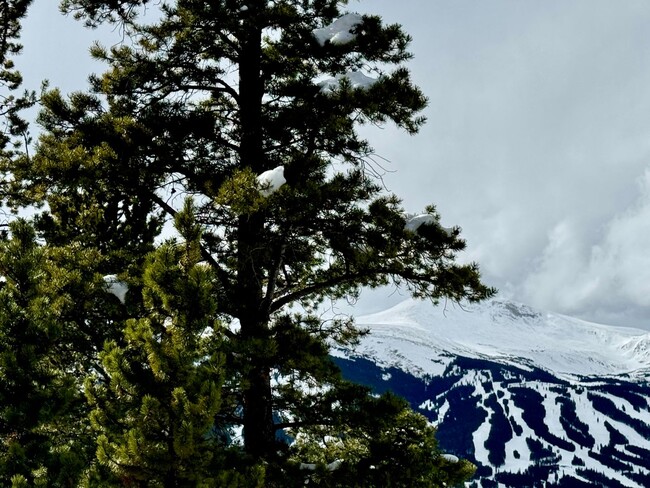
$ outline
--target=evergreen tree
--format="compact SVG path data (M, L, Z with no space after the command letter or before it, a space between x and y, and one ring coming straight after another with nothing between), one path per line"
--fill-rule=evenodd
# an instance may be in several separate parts
M378 486L387 480L389 461L401 453L387 448L404 426L416 426L405 446L424 446L432 451L421 471L389 482L404 487L421 477L423 486L438 486L445 477L431 474L451 467L436 453L431 430L411 414L388 398L373 399L367 390L344 382L327 356L331 344L352 344L362 332L349 320L321 321L317 310L323 300L356 296L362 288L398 283L418 297L481 300L493 292L481 283L476 265L458 265L454 258L466 246L457 229L443 229L433 205L415 219L405 213L398 198L385 191L372 163L372 147L356 133L359 125L391 122L413 134L421 127L425 97L411 82L407 68L409 37L396 25L384 25L378 16L344 15L345 2L333 0L181 0L162 4L156 21L146 24L136 15L147 0L65 0L63 6L92 23L119 22L131 41L107 50L95 45L93 55L109 64L106 74L92 78L92 92L63 97L56 89L42 95L44 132L34 156L5 160L2 169L14 175L5 193L13 205L48 204L36 219L37 230L50 246L61 246L69 242L102 255L97 271L122 277L144 293L132 291L113 326L124 324L124 336L108 342L102 356L103 370L87 387L93 406L94 427L100 431L98 458L123 485L142 483L148 475L162 486L181 486L204 478L230 454L210 433L242 425L244 454L239 458L253 476L264 466L267 486L288 486L288 478L304 484L305 474L291 475L301 456L323 446L313 441L315 433L357 441L358 448L349 446L348 470L360 469L372 459ZM179 227L184 244L166 244L146 262L166 218L193 222ZM354 475L342 470L311 481L331 487ZM278 437L285 430L310 448L287 447ZM196 210L177 208L178 195L195 196ZM104 472L98 467L92 478L98 483ZM460 464L448 480L468 469ZM198 333L212 327L209 340Z
M219 343L222 326L218 318L215 288L216 280L210 267L200 261L200 229L194 220L192 204L188 199L183 210L176 215L176 226L184 241L180 243L173 240L166 242L153 253L145 266L143 291L146 313L140 318L127 320L121 345L116 341L107 342L101 357L108 383L98 375L88 379L85 388L93 409L92 424L98 435L98 458L100 465L88 480L90 487L103 478L107 486L121 485L150 487L205 486L257 486L252 472L250 478L243 477L227 466L228 421L221 393L224 380L224 360Z
M307 479L312 486L373 488L390 487L429 487L456 486L471 476L476 469L471 463L442 455L435 440L435 429L430 425L425 417L410 410L405 400L387 394L378 399L366 396L359 401L355 412L348 412L348 417L337 425L338 431L335 437L328 426L316 425L300 433L292 447L292 457L295 461L296 486L304 485L307 471ZM310 463L300 462L308 458Z
M75 487L82 473L94 457L93 438L86 420L88 409L82 390L83 380L97 365L94 345L108 337L106 323L110 321L110 309L101 306L105 293L102 280L91 270L99 255L91 249L84 250L74 245L67 248L44 247L37 244L34 231L28 223L20 219L10 223L10 236L0 243L0 274L3 280L0 292L0 485L5 486L32 486Z

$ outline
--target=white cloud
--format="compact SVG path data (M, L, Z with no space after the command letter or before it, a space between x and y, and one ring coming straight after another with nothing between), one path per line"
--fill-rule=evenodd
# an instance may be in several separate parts
M548 237L548 242L536 268L523 282L523 297L525 301L545 308L578 315L588 319L600 321L619 320L622 324L650 327L650 235L650 170L646 170L639 182L639 192L637 201L606 224L602 239L596 243L592 243L589 235L565 220L556 225Z

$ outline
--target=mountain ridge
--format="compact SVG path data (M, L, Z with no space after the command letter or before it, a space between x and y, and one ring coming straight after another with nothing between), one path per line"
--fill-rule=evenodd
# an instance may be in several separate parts
M363 339L358 349L363 356L371 355L388 365L396 363L397 356L381 346L382 341L400 345L401 355L409 355L408 366L425 374L439 374L443 365L449 364L449 358L458 355L491 360L524 367L538 367L573 380L582 376L635 375L645 376L650 368L650 333L644 330L593 323L559 314L540 312L520 303L496 299L477 304L446 306L433 306L430 302L408 299L382 312L361 316L356 319L358 325L369 329L369 335Z

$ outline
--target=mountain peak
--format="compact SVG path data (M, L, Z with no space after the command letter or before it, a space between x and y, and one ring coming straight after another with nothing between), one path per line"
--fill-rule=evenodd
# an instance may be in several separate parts
M435 307L431 302L408 299L382 312L358 317L357 323L370 329L371 333L363 341L358 350L364 356L371 354L387 365L403 365L425 374L439 374L449 362L448 358L452 356L486 359L526 368L533 366L567 378L578 378L582 376L602 376L639 373L650 367L650 334L643 330L597 324L558 314L542 312L523 304L496 298L476 304L441 303Z

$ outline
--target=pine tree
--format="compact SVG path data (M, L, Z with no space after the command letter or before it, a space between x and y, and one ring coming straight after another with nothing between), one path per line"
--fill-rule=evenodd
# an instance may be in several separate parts
M111 311L102 305L104 292L102 277L97 278L92 269L98 258L97 252L73 246L65 248L46 247L37 244L34 229L25 221L20 219L11 223L9 235L0 245L0 274L3 280L0 292L0 485L5 486L34 486L75 487L83 472L94 457L93 438L86 420L88 409L82 390L83 380L98 365L94 345L109 337Z
M292 456L294 463L295 486L301 486L307 478L311 486L375 488L394 486L409 487L456 486L471 476L476 468L471 463L442 455L435 438L435 429L430 425L425 417L412 411L403 400L389 393L377 399L367 396L359 398L355 411L348 410L348 417L337 424L339 430L337 436L332 436L332 429L319 424L300 433L292 447ZM312 463L299 462L308 458Z
M167 241L156 250L145 265L143 294L146 313L140 318L127 320L123 340L107 342L101 357L108 383L98 375L88 379L85 388L93 409L91 416L93 426L98 435L98 459L102 467L108 467L110 486L118 485L151 487L204 486L256 486L254 471L248 478L228 467L228 430L226 400L221 396L225 378L224 360L219 343L222 326L218 318L215 288L216 280L210 267L201 262L200 248L200 227L195 223L192 204L188 199L183 210L176 215L176 226L184 242ZM105 475L100 468L88 478L90 486Z
M421 127L426 98L411 82L407 68L409 37L396 25L384 25L377 16L344 15L345 2L333 0L216 1L182 0L162 4L157 20L146 25L137 15L146 0L65 0L62 5L89 23L119 22L131 41L108 49L95 45L93 55L109 64L109 71L91 79L92 91L65 97L55 90L43 94L40 121L44 129L35 156L6 160L2 168L15 176L5 193L12 205L48 204L36 219L37 230L50 246L70 243L101 253L100 273L119 275L135 286L114 325L124 324L124 336L108 343L102 355L104 375L87 387L94 407L94 427L100 431L98 459L126 484L134 483L117 464L132 466L137 480L151 475L163 486L185 486L183 455L202 443L217 443L209 434L207 413L213 416L211 429L243 427L242 465L265 467L267 486L287 486L288 473L321 444L308 441L303 452L289 447L278 438L286 431L296 439L314 439L315 433L358 439L360 453L380 466L385 437L396 433L400 422L415 426L419 441L433 451L424 470L423 487L440 484L432 473L445 464L436 453L430 430L402 407L381 413L392 399L373 399L367 390L343 381L327 355L331 344L353 344L361 333L351 320L321 321L318 309L324 300L356 296L362 288L397 283L423 299L481 300L493 292L481 283L476 265L459 265L454 259L465 246L458 229L444 229L433 206L417 217L406 214L398 197L385 192L372 161L372 148L357 132L358 125L392 123L413 134ZM179 228L185 246L167 243L148 260L164 220L193 214L202 231ZM208 449L210 459L194 458L201 477L224 454L214 445ZM231 327L217 327L205 345L195 334L218 320ZM195 412L185 433L175 402ZM196 210L178 208L179 196L194 196ZM373 430L364 409L370 409L385 428ZM333 470L322 486L337 486ZM166 432L167 448L152 440ZM179 478L164 481L171 465ZM116 427L108 420L121 416L125 420ZM189 396L184 400L174 396L179 388ZM189 299L202 315L193 317ZM195 406L201 402L207 409L199 415ZM304 473L297 474L296 485L304 483ZM230 413L228 422L218 415L223 410ZM412 477L394 486L411 486ZM176 445L174 430L185 440ZM196 298L186 295L196 285ZM349 461L346 469L362 469Z

